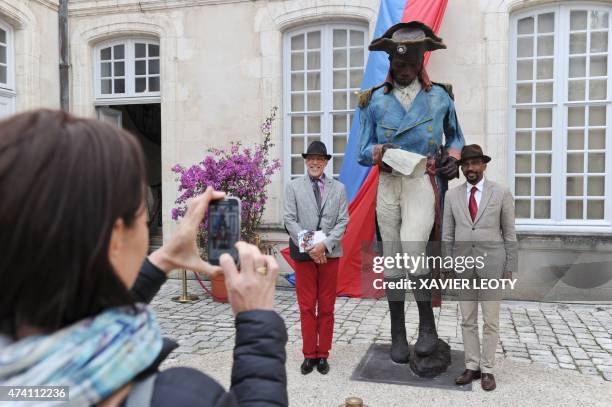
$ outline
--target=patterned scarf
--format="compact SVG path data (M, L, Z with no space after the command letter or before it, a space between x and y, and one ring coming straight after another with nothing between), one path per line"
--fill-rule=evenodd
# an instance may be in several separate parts
M162 338L160 329L153 313L146 304L137 304L135 312L132 307L121 307L109 309L92 318L81 321L48 335L33 335L12 343L5 337L0 340L0 385L28 386L43 385L69 386L69 405L91 405L101 401L126 384L155 361L162 347ZM28 404L24 402L14 402L20 407Z

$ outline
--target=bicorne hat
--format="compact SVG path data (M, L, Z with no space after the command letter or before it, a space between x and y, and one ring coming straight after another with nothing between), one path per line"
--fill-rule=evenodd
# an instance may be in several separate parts
M441 38L435 35L432 29L424 23L417 21L413 21L405 23L399 23L392 26L379 38L373 40L367 48L371 51L384 51L393 56L397 56L402 57L422 54L428 51L433 51L439 49L445 49L446 47Z

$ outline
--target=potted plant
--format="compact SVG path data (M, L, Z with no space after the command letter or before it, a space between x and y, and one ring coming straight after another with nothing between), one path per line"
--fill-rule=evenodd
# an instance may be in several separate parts
M189 167L184 167L177 164L171 169L177 176L179 196L175 202L177 206L172 209L172 217L175 221L185 215L187 199L204 192L207 187L211 186L216 190L222 191L241 200L241 239L254 244L257 238L256 229L260 224L267 200L266 186L270 184L272 175L280 169L280 161L276 159L270 160L269 155L270 148L274 145L271 142L271 131L272 123L276 119L277 107L273 107L260 128L263 136L263 141L250 147L243 146L241 142L231 142L230 148L210 148L202 161ZM200 239L203 258L206 258L207 228L207 216L200 226ZM214 281L213 290L225 289L224 281Z

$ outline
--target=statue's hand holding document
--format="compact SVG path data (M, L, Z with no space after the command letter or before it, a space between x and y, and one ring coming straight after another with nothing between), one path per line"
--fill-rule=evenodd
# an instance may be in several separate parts
M415 174L415 169L422 160L427 160L422 155L406 151L398 148L388 149L383 156L382 161L393 169L393 173L413 177L417 175L423 175L421 174Z

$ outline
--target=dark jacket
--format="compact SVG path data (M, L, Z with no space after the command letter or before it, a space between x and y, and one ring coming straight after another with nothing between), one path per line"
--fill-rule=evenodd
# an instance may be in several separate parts
M173 341L165 338L160 354L154 363L137 377L136 382L157 372L150 406L170 406L174 407L211 406L219 407L242 406L287 406L288 402L285 363L286 359L285 346L288 339L283 319L275 311L254 310L238 313L235 320L236 334L230 391L226 392L220 384L199 370L182 367L172 368L158 372L158 367L173 349L179 346ZM132 290L138 301L149 303L166 280L166 275L146 259L142 266ZM125 400L120 406L125 406Z

